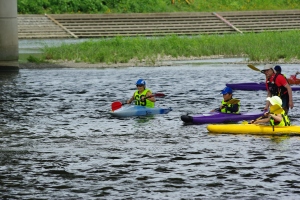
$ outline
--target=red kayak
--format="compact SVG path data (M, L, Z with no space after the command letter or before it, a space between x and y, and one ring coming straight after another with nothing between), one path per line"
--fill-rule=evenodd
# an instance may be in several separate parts
M288 81L290 85L296 85L300 84L300 79L297 79L295 75L291 75L291 77L286 79L288 80Z

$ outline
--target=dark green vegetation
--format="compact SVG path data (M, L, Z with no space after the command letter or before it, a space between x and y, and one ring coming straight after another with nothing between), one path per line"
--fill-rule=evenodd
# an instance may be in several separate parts
M227 11L238 11L261 10L281 10L300 9L300 5L299 0L186 0L174 0L176 4L172 4L172 0L18 0L18 14L41 14L48 13L46 14L77 13L75 14L82 13L144 13L167 12L204 12ZM186 3L190 1L190 4Z

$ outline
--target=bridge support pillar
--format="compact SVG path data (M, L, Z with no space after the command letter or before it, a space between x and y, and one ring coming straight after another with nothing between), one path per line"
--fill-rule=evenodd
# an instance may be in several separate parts
M5 71L18 70L19 68L18 57L19 59L18 46L18 30L17 7L17 0L0 0L0 72Z

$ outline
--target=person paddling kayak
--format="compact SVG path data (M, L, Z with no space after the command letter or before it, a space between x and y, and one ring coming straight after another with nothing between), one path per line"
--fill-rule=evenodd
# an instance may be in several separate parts
M150 89L146 88L146 82L142 79L138 79L136 83L137 90L135 91L133 95L127 102L129 105L133 100L135 101L135 105L145 106L147 107L151 107L151 108L155 106L155 102L156 100Z
M266 100L270 102L271 105L276 107L277 104L277 107L275 111L273 111L272 110L271 106L270 108L270 112L265 113L264 116L265 118L260 119L256 120L252 120L251 123L253 124L270 123L270 125L275 126L290 126L290 121L285 111L281 106L282 106L282 101L279 96L274 96L272 97L268 97ZM276 110L281 110L279 114L275 114L273 113L277 111Z
M210 112L212 112L216 111L224 113L233 113L238 114L240 111L240 101L237 99L233 99L233 90L229 87L225 87L221 92L220 94L223 94L223 99L221 104L220 107L215 109Z

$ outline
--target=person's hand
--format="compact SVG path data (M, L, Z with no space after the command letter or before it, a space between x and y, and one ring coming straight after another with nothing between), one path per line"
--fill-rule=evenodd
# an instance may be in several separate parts
M267 112L263 114L265 115L263 116L267 117L271 114L268 112Z
M141 101L145 101L145 97L143 95L141 98Z
M221 109L228 107L227 105L221 105L220 108Z

